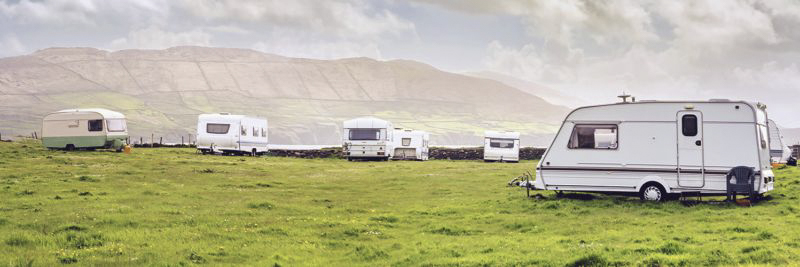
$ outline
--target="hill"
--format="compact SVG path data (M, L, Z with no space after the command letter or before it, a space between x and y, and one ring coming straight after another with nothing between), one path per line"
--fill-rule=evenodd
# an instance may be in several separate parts
M30 55L0 59L0 134L27 134L40 128L41 117L50 111L78 107L98 107L121 111L128 116L131 135L136 139L140 136L163 136L172 142L195 132L196 116L201 113L227 112L263 116L269 119L271 144L339 144L341 121L358 116L372 115L391 120L396 126L431 131L433 144L481 144L484 129L499 129L522 131L524 145L545 145L568 109L498 82L445 72L418 62L403 60L381 61L365 58L322 60L290 58L241 49L194 47L176 47L163 50L124 50L112 52L90 48L52 48L38 51Z

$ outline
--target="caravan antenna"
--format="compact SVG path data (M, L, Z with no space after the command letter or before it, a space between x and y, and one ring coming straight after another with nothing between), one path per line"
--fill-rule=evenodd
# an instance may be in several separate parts
M623 91L622 95L617 96L617 97L622 99L622 103L628 103L627 99L632 96L628 94L627 94Z

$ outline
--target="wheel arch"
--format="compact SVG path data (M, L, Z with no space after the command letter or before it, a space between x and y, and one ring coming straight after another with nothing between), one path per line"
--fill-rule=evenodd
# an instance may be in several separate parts
M662 177L653 175L652 175L641 179L636 189L637 192L642 190L641 189L647 184L649 184L654 183L662 187L666 193L672 193L670 188Z

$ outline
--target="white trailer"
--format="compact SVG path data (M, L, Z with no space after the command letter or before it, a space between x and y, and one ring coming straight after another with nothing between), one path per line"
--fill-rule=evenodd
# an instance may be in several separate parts
M202 114L198 116L197 133L197 149L204 154L210 153L263 155L268 151L268 122L266 118L251 117L243 115L232 115L228 113L221 113L217 114Z
M429 142L430 136L428 132L408 129L395 129L393 138L394 140L394 145L393 159L398 160L419 160L424 161L429 159Z
M343 122L343 152L348 160L361 159L369 159L388 160L391 156L393 144L393 127L391 122L373 117L362 117Z
M109 148L121 151L127 143L128 134L125 116L121 113L105 109L94 108L96 109L71 109L54 112L47 115L43 118L42 131L42 142L45 147L52 149L63 149L67 150L84 149Z
M751 166L757 173L754 191L760 194L773 190L774 177L770 162L766 106L741 101L713 100L697 102L647 101L629 102L577 108L568 114L556 136L536 167L537 177L532 186L536 189L566 191L636 193L644 200L661 201L668 194L685 193L722 195L726 194L726 175L734 166Z
M785 164L792 155L792 150L785 144L783 136L780 131L777 125L771 118L768 122L770 138L769 139L770 153L771 161L774 163L778 163Z
M520 137L520 132L509 132L487 131L485 132L484 149L484 161L517 162L519 161Z

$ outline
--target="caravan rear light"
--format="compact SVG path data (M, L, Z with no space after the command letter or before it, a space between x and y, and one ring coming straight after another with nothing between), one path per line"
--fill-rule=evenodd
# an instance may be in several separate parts
M384 155L384 152L377 152L377 155Z
M383 147L379 147L379 150L383 150Z

